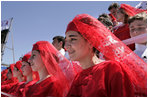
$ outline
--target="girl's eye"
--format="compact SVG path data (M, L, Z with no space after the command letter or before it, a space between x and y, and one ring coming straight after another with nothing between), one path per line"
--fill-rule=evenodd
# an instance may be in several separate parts
M74 41L78 39L71 38L71 41Z

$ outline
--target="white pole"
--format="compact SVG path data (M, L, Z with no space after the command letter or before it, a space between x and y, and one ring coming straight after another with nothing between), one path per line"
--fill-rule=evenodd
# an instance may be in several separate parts
M14 50L14 46L13 37L13 33L11 32L12 43L12 47L13 57L13 63L15 63L15 59ZM9 27L9 31L11 27L11 25L13 18L11 18L10 26Z

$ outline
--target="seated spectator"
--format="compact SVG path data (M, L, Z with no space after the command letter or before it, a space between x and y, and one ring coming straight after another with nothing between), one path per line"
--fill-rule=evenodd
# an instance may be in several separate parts
M65 42L65 38L62 36L56 36L53 38L53 42L52 43L55 48L64 56L69 60L69 56L67 52L66 52L64 48Z
M56 36L53 38L53 42L52 43L55 48L64 56L65 54L64 46L65 42L65 40L63 36Z
M113 26L113 24L111 20L110 19L109 15L105 14L103 14L99 16L98 20L103 24L112 32Z
M130 33L131 37L134 37L142 34L147 33L147 14L145 12L141 12L143 13L140 13L134 16L129 18L128 23L129 23ZM136 54L146 62L147 62L147 53L146 55L147 51L147 45L146 47L147 43L147 40L143 39L145 40L140 40L139 42L134 45L136 45L136 49L134 51Z
M119 7L118 3L113 3L108 7L108 11L110 11L109 17L110 15L111 18L113 23L113 27L114 26L118 25L118 23L116 19L117 11L118 10L120 6Z

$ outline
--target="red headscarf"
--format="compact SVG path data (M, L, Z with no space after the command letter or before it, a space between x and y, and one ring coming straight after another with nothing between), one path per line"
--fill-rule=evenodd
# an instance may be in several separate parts
M32 52L34 50L39 50L40 52L41 57L44 64L49 74L53 74L51 75L53 76L57 79L59 80L60 84L64 89L63 90L64 95L68 92L69 86L68 79L66 75L65 77L63 70L61 70L60 66L70 65L70 63L58 50L57 51L53 45L46 41L40 41L36 43L33 46ZM73 71L70 72L73 73ZM70 75L69 77L71 77Z
M15 65L16 68L18 68L22 75L21 65L22 67L22 61L17 61Z
M131 6L127 4L121 4L121 5L120 9L124 9L125 12L130 16L134 16L139 13L144 12L148 12L145 10L136 8Z
M8 69L6 69L2 71L1 74L1 82L5 81L6 79L7 81L7 77Z
M141 59L133 52L113 34L100 22L95 18L89 15L85 14L79 14L81 15L77 15L68 25L66 32L71 31L69 30L80 32L83 37L99 51L105 56L111 60L117 61L124 65L121 67L123 67L131 78L131 82L132 81L134 85L136 90L139 92L146 93L147 91L147 66L145 62Z
M31 53L28 53L24 55L22 59L22 63L23 61L28 62L28 60L31 56Z

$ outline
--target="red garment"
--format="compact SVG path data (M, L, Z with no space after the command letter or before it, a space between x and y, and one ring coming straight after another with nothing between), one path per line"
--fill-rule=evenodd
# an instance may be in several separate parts
M17 93L20 86L21 85L25 82L21 82L19 83L18 81L18 83L14 85L10 88L8 93L14 96L16 96Z
M63 96L63 92L61 88L60 87L60 86L55 78L51 76L51 77L46 78L46 79L41 82L37 84L35 84L29 87L27 92L26 93L26 97L56 97Z
M130 34L129 25L127 24L123 25L122 25L117 28L117 30L115 30L113 34L122 41L123 40L131 38ZM132 45L127 45L133 52L135 49L135 44L130 44Z
M111 19L114 27L115 26L117 25L117 21L115 17L110 13L111 14L107 14L111 17Z
M1 74L1 82L5 81L6 79L7 81L7 77L8 69L6 69L2 71Z
M129 76L134 87L135 96L143 96L147 95L147 64L141 59L132 51L121 41L116 37L115 37L113 33L109 30L100 22L95 18L87 14L82 14L78 15L69 23L67 28L66 33L71 30L71 31L75 31L80 33L88 42L105 56L109 59L111 60L120 62L121 65L125 70L128 75L126 76ZM116 89L116 85L115 87L112 89ZM129 81L124 81L127 82ZM120 77L119 78L120 80Z
M9 92L10 88L17 84L19 82L18 79L13 77L12 79L4 81L2 85L1 83L1 91L6 92L6 93Z
M146 12L147 14L147 10L139 9L131 6L127 4L121 4L121 5L120 9L124 9L124 11L128 14L126 15L133 16L137 14L142 12Z
M120 64L114 61L106 61L94 66L84 70L76 76L71 88L68 94L68 97L117 97L130 96L134 96L134 92L132 84L130 80L130 78Z
M21 97L25 97L25 93L30 89L28 88L37 82L37 80L32 80L34 81L31 81L26 84L25 83L21 85L20 86L18 89L17 94L16 92L16 96Z

